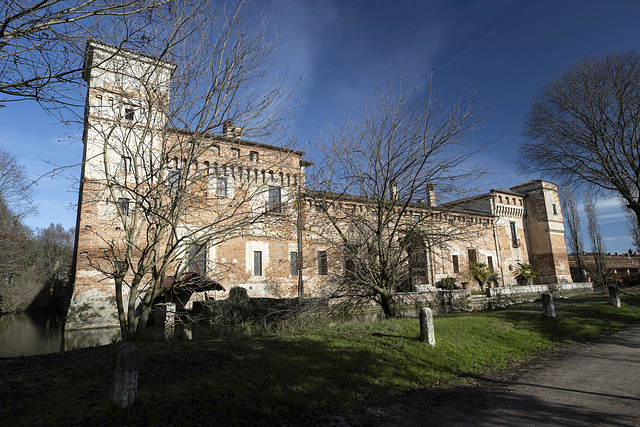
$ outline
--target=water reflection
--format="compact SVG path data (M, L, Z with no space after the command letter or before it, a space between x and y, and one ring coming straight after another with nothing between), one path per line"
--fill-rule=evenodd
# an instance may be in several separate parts
M37 312L6 315L0 317L0 357L10 357L54 353L77 348L108 344L119 338L119 331L115 329L107 329L75 331L65 331L56 311L42 310Z

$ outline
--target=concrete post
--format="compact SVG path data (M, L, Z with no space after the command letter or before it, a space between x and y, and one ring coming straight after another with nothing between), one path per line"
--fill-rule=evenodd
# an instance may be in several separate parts
M435 346L435 337L434 332L433 317L432 312L430 308L423 307L420 311L420 342L427 343L431 346Z
M621 303L619 295L619 291L616 285L609 285L608 288L610 299L610 304L616 307L621 307Z
M129 343L125 343L119 345L116 349L116 363L113 382L111 392L111 398L114 403L123 409L128 407L133 403L137 389L138 379L138 352L135 346Z
M155 305L157 316L155 316L157 322L158 321L160 326L164 328L166 338L170 338L173 336L175 321L176 307L176 303L160 303Z
M556 316L553 300L553 297L551 293L546 292L542 294L543 310L544 314L546 317L555 318Z

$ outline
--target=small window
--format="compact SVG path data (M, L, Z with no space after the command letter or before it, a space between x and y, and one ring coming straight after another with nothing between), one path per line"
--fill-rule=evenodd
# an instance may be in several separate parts
M240 156L240 149L238 148L231 148L231 157L234 158L239 158Z
M206 244L200 245L192 245L189 252L188 267L188 272L194 272L201 276L206 276L207 255Z
M320 204L316 204L314 208L315 210L315 212L323 212L324 210L322 205Z
M135 116L134 109L131 107L125 107L124 111L125 111L124 117L125 115L125 120L130 121L134 121Z
M256 276L262 276L262 251L254 251L254 259L253 274Z
M556 204L553 204L552 206L553 210L553 214L556 215L557 215L557 209Z
M510 222L510 228L512 240L512 246L515 248L519 247L519 243L517 234L516 230L516 226L515 222Z
M224 197L227 196L227 178L225 177L219 177L218 176L217 181L216 195Z
M256 151L250 151L250 153L249 160L252 162L258 162L259 160L259 153Z
M318 271L318 275L327 275L328 273L328 261L327 252L325 251L318 251L317 253Z
M413 215L413 220L417 222L419 222L421 218L420 215Z
M181 178L179 170L170 170L168 176L167 181L170 191L177 191L180 183L180 178Z
M487 256L487 265L489 269L489 270L493 272L494 268L493 260L492 256Z
M460 272L459 265L459 256L457 255L453 255L452 258L453 267L453 271L454 273L458 273Z
M268 211L276 213L282 213L283 208L281 200L281 188L274 186L269 186L268 201Z
M291 276L297 276L298 274L297 261L298 263L298 252L290 252L291 266Z
M470 249L472 248L468 249L468 254L469 266L470 266L477 262L477 253L475 249Z
M122 155L120 163L119 168L121 172L130 172L132 169L131 157L123 156Z
M118 205L119 209L123 215L129 215L130 211L129 206L129 199L127 198L118 198Z

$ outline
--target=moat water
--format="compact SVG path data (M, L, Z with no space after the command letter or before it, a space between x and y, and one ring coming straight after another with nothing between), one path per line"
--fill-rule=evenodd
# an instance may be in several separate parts
M119 329L107 329L72 331L65 331L64 326L60 321L59 312L50 310L41 310L30 313L12 314L0 316L0 357L11 357L55 353L80 348L108 344L119 338Z

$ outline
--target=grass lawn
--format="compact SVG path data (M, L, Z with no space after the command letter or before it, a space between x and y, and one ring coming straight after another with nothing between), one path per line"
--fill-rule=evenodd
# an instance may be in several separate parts
M108 399L112 373L113 346L76 350L67 353L0 360L0 424L13 425L277 425L293 422L308 413L319 411L343 412L393 391L403 391L460 380L488 370L501 369L511 362L529 359L539 352L564 342L583 339L609 329L640 323L640 298L622 295L623 307L618 309L608 305L608 298L556 300L557 319L543 318L540 303L487 312L449 315L435 318L436 346L432 348L419 342L418 319L389 320L376 323L360 323L275 336L140 344L140 368L138 393L133 407L123 411L110 404Z

